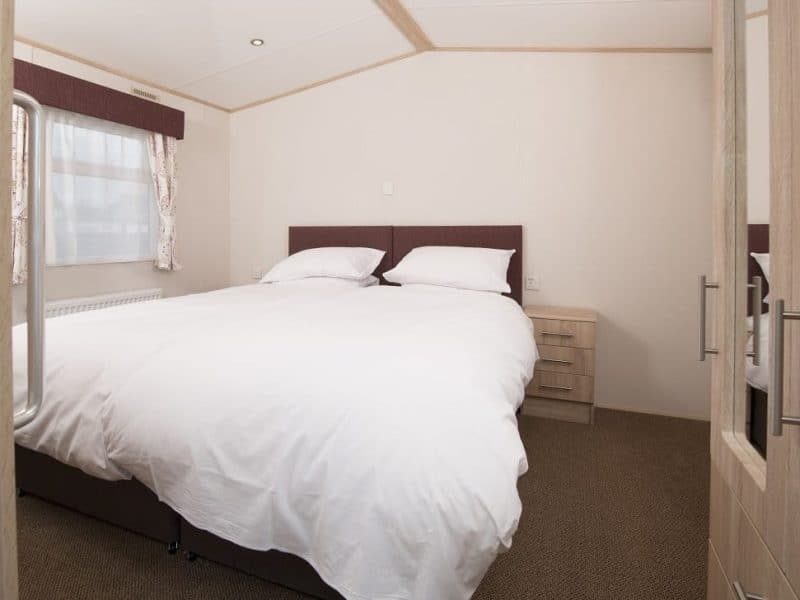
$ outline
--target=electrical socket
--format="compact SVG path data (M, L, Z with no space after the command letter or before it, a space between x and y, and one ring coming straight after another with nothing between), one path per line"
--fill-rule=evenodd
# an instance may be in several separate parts
M542 283L541 281L541 277L537 275L534 275L526 277L526 290L531 291L540 291Z

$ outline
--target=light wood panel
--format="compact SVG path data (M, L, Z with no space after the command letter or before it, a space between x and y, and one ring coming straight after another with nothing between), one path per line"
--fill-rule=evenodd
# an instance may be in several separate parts
M757 17L767 16L769 12L767 8L763 10L755 11L746 15L746 18L748 19L759 18Z
M738 581L747 593L760 595L771 600L798 600L773 557L767 545L756 529L744 510L716 467L712 467L710 495L711 504L710 517L710 531L711 541L716 552L723 570L731 584Z
M408 40L418 52L421 52L433 49L434 45L419 25L400 1L401 0L373 0L381 9L397 28Z
M734 2L727 0L713 0L713 73L714 107L712 227L713 265L710 280L719 283L719 289L709 291L709 320L712 325L708 343L720 351L709 358L711 365L711 457L730 487L734 489L761 531L763 521L766 465L738 439L734 429L736 398L744 393L743 386L735 386L744 367L744 318L738 319L737 314L744 314L747 289L738 285L736 243L746 232L746 204L742 195L745 188L742 179L744 170L737 176L737 164L744 164L745 147L743 142L744 94L743 78L737 73L744 61L737 60L736 29L743 31L743 18L737 19ZM742 341L741 352L737 351L737 340ZM738 265L741 279L742 265Z
M591 349L595 347L595 324L591 322L533 318L535 339L537 344L546 345L574 347Z
M557 306L525 305L523 310L533 323L535 338L540 355L535 368L534 377L526 389L525 414L582 423L593 423L594 407L594 354L597 313L590 309Z
M10 252L11 244L9 226L2 226L0 230L0 597L4 600L16 600L18 596L16 540L16 509L12 420L13 407L11 377L11 302L10 279L11 265ZM13 88L13 10L14 0L0 0L0 155L6 160L0 160L0 223L7 225L10 221L10 161L11 119L10 115L11 95Z
M598 319L596 311L589 309L557 306L541 305L525 305L524 310L525 314L531 318L564 320L575 321L582 321L596 323Z
M594 376L594 350L581 348L574 348L562 346L538 345L540 358L536 366L537 370L560 373L571 373L590 376Z
M721 352L712 359L712 445L711 538L729 582L740 581L747 592L775 600L795 600L800 578L800 428L786 426L782 436L769 436L767 462L753 454L742 434L744 395L743 384L746 298L745 279L746 204L745 189L746 158L744 77L744 44L734 45L735 39L744 39L744 3L718 0L714 3L715 142L714 216L715 276L720 282L716 343ZM771 295L786 300L788 310L800 309L800 216L800 117L798 103L800 86L800 4L793 0L772 0L768 14L770 34L771 149ZM785 351L784 414L800 415L800 332L795 322L787 323Z
M710 539L709 541L708 556L708 577L707 600L737 600L725 575L716 552Z
M770 235L771 257L771 294L773 299L785 299L787 310L800 311L800 188L800 3L796 0L771 0L769 8L771 120L771 228ZM768 491L766 510L768 544L796 591L800 589L800 426L785 425L782 437L770 437L768 441L767 479ZM787 320L785 346L784 415L800 416L800 322Z

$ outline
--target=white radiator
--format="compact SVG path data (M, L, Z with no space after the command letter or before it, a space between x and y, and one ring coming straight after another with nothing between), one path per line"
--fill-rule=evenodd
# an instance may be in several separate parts
M90 297L67 299L45 303L45 314L46 318L116 306L126 304L135 303L158 299L162 297L162 288L140 290L108 294Z

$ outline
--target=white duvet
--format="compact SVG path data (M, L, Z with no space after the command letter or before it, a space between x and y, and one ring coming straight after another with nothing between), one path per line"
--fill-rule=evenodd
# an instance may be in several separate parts
M135 476L194 525L250 549L280 549L306 558L326 581L348 599L437 600L469 598L498 552L510 545L522 510L515 482L528 468L515 417L537 356L529 320L512 300L495 294L423 287L376 287L325 294L257 285L52 319L47 324L46 394L40 419L17 433L18 442L107 479ZM24 399L24 343L15 346L16 402ZM24 340L24 328L16 328L15 342Z

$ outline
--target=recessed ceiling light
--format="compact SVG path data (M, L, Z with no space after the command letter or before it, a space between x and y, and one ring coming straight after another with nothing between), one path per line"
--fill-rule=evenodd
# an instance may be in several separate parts
M259 38L255 38L250 40L250 44L257 47L261 46L264 44L264 40Z

